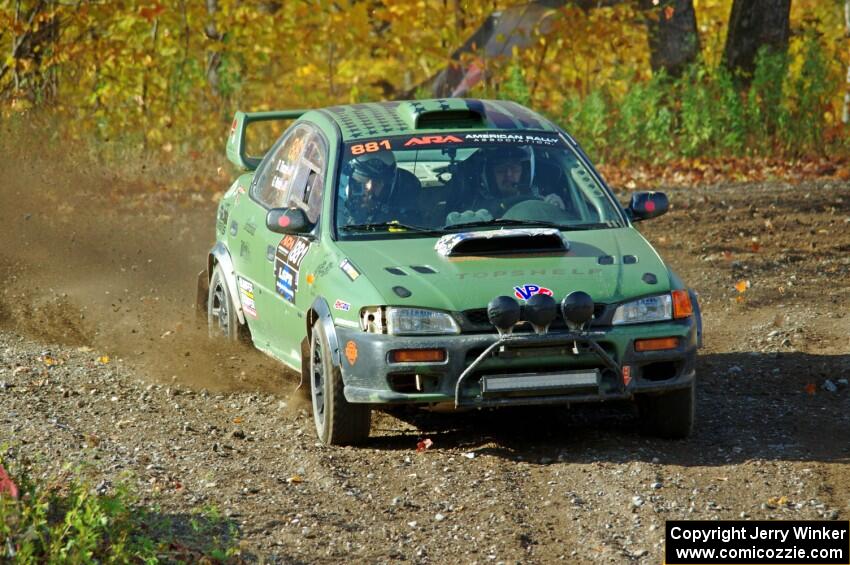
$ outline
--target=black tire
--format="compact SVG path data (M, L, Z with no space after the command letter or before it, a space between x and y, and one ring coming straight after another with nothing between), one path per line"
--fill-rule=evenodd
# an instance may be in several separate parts
M660 394L650 395L641 395L637 397L639 415L644 431L656 436L669 439L682 439L689 436L693 428L695 417L695 386L693 382L689 387Z
M312 332L309 363L309 373L312 407L317 434L321 442L327 445L350 445L365 441L369 435L371 419L371 408L365 404L351 404L344 398L343 383L339 369L333 365L329 343L323 326L320 320L315 322Z
M229 341L239 341L241 332L235 306L231 293L228 288L221 266L216 265L210 279L207 303L207 319L210 338L223 338Z

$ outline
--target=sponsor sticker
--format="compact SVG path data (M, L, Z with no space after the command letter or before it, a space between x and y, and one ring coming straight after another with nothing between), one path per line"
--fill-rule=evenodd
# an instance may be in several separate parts
M275 255L275 291L289 301L294 303L298 285L300 265L309 250L309 239L286 234L281 240L277 247Z
M558 145L561 141L558 136L551 136L535 134L505 133L497 133L471 133L465 135L465 142L507 143L526 144L530 144L550 146Z
M521 300L529 300L533 295L538 294L553 296L553 292L549 289L535 284L525 284L521 286L516 286L513 288L515 297Z
M347 312L351 310L351 304L347 302L337 299L334 303L334 309Z
M339 265L342 271L348 276L351 281L355 281L359 277L361 273L353 264L349 259L344 259Z
M404 145L405 147L417 145L444 144L447 143L462 143L463 141L456 136L452 135L429 135L431 136L413 137L406 141Z
M237 187L234 199L234 205L238 205L241 196L246 193L245 187L244 189L241 185Z
M240 300L243 310L245 314L254 318L257 318L257 314L254 297L254 287L252 282L243 278L239 277L238 281Z

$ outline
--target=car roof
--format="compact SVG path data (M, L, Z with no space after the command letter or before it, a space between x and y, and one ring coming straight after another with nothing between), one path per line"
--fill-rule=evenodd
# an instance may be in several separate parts
M305 113L301 119L309 120L317 113L337 124L344 142L385 136L451 131L478 130L531 130L553 132L559 131L549 120L513 101L450 98L410 101L395 101L333 106Z

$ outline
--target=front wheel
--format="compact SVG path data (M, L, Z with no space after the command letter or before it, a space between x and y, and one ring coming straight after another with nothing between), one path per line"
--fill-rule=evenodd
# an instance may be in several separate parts
M240 337L240 329L235 306L227 285L224 275L220 265L216 265L210 278L207 305L207 314L208 328L210 337L222 337L229 341L237 341Z
M371 411L369 405L349 403L345 398L343 391L344 386L339 368L333 365L329 343L321 319L314 324L312 333L309 364L309 373L314 420L318 437L325 445L337 445L356 444L367 439L370 431Z
M659 437L671 439L683 439L691 434L695 418L695 385L693 382L686 388L653 395L646 394L637 397L637 402L640 420L645 431Z

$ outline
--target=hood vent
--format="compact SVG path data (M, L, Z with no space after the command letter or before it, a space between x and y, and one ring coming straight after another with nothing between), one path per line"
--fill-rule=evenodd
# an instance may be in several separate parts
M385 267L385 270L390 273L394 275L401 276L405 276L408 274L401 269L397 267Z
M528 254L539 253L562 253L568 251L569 247L558 229L544 228L531 228L527 229L516 229L477 231L446 235L440 238L435 245L435 249L440 255L449 257L460 256L482 256Z
M417 272L421 274L434 274L438 272L431 267L426 265L411 265L410 268Z

